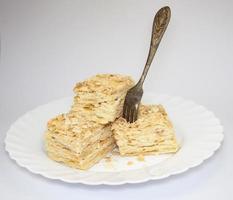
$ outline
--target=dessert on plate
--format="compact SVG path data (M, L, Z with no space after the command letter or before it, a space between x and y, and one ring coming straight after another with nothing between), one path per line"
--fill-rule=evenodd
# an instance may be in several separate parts
M125 156L167 153L173 153L177 151L179 147L176 140L173 127L164 109L161 105L140 105L138 120L132 123L128 123L122 116L123 104L127 92L134 84L133 80L128 76L108 74L97 75L77 84L74 89L75 95L73 104L68 112L57 116L47 122L47 128L45 136L45 147L48 155L51 159L71 167L85 170L88 169L98 162L116 147L119 148L120 155Z
M120 154L124 156L135 155L153 154L172 153L176 152L178 150L179 146L177 142L172 124L168 118L167 114L164 109L161 105L141 105L139 109L138 119L134 123L129 123L122 117L118 119L113 123L112 128Z
M117 118L121 116L122 112L124 99L127 91L134 84L132 80L129 76L106 74L98 75L75 85L74 91L76 94L73 105L68 113L59 115L48 122L45 137L45 146L48 156L55 161L61 162L69 166L80 169L87 169L91 167L100 160L115 147L115 141L111 129L111 123Z

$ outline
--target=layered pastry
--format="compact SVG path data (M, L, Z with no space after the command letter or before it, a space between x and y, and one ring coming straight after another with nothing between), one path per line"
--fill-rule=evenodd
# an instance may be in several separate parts
M117 146L121 155L124 156L153 154L168 153L173 153L177 151L179 146L176 140L173 127L164 109L161 105L141 105L139 109L139 113L137 121L129 123L121 117L122 113L124 100L127 92L134 84L133 80L128 76L106 74L101 75L97 75L80 83L77 83L74 89L75 95L73 103L69 112L55 117L48 122L45 137L45 146L48 156L55 161L63 163L68 166L84 170L88 169L98 162L103 158Z
M141 105L139 109L138 119L133 123L129 123L123 118L119 118L113 123L112 128L120 154L124 156L131 155L159 154L168 153L172 153L176 152L179 148L175 135L173 126L168 117L164 109L161 105Z
M112 133L110 125L111 124L103 125L94 122L90 122L83 120L78 120L74 115L70 114L62 114L52 119L48 122L45 141L45 145L48 156L53 160L63 163L68 166L80 169L87 169L91 167L96 163L102 159L109 152L115 147L115 142Z
M100 75L97 75L85 81L76 84L74 91L76 95L74 98L74 101L71 110L72 113L79 117L88 119L88 121L94 121L101 124L106 124L113 121L122 115L122 110L125 97L127 90L131 88L134 84L133 80L128 76L108 74L104 74Z
M115 141L111 129L111 122L122 115L123 104L126 93L129 88L133 86L133 80L128 76L106 74L101 75L97 75L87 80L77 84L74 89L75 94L74 102L69 112L58 116L52 119L48 122L45 141L45 146L49 157L54 160L75 168L82 169L87 169L91 167L100 160L115 147Z

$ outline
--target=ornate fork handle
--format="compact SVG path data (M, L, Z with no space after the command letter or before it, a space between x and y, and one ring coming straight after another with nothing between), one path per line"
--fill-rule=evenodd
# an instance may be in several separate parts
M152 34L150 46L149 54L142 74L140 79L136 85L138 88L142 88L142 86L143 84L149 69L155 54L161 41L161 40L170 20L171 14L170 8L166 6L162 8L156 13L153 24Z

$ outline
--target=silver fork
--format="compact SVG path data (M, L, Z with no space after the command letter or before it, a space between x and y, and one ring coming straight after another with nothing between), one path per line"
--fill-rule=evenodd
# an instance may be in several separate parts
M148 56L144 69L139 81L138 82L135 86L128 90L128 91L125 98L123 109L123 116L127 121L131 123L137 120L138 112L138 111L143 93L143 84L151 64L158 47L170 20L171 14L170 8L167 6L162 8L156 13L153 24L151 40L149 53Z

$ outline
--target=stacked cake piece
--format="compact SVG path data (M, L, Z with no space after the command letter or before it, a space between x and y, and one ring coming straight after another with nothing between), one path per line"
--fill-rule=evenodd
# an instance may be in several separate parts
M103 158L106 154L114 148L115 144L110 127L110 125L103 126L93 122L86 122L78 120L72 115L68 114L62 114L48 122L48 128L46 136L46 146L47 152L50 158L57 161L62 162L69 166L76 168L83 169L87 169Z
M133 86L133 82L131 78L127 76L117 75L107 75L97 75L94 77L83 82L77 84L74 89L75 95L74 102L70 111L78 117L83 117L89 120L89 121L93 121L97 122L101 124L106 124L113 121L122 114L122 109L125 97L127 90Z
M169 153L173 153L177 151L179 147L176 140L174 130L172 125L164 109L161 105L140 105L138 120L133 123L127 123L125 119L120 118L113 123L112 128L116 141L118 147L121 155L137 155L154 154Z
M69 113L60 115L52 119L48 122L45 141L48 156L55 161L62 162L69 166L81 169L88 169L104 157L115 147L115 143L111 129L111 123L117 118L121 116L124 99L127 91L134 84L131 78L127 76L103 74L105 75L97 75L83 82L77 84L74 90L76 94L73 104Z

